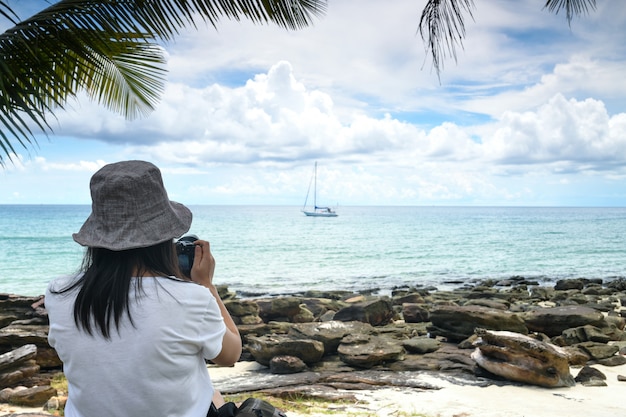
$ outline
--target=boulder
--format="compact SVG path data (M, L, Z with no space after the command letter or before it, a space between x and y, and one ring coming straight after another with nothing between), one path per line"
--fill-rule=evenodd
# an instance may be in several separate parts
M426 322L430 321L430 314L427 308L423 304L411 303L402 303L402 315L405 322L410 323L417 323Z
M8 351L31 343L37 347L37 363L44 368L60 367L62 363L54 350L49 346L47 338L48 336L48 325L22 325L14 323L4 328L0 329L0 347L1 351Z
M528 329L519 315L502 310L479 306L441 306L431 311L430 315L431 325L428 329L432 335L445 337L451 341L460 341L473 335L476 328L482 328L490 330L505 330L524 334L528 333Z
M329 311L336 312L345 307L349 305L349 304L343 301L337 299L331 298L312 298L309 297L301 299L301 306L305 305L307 309L313 313L316 318L321 316Z
M359 334L346 336L342 341L337 350L341 361L351 366L359 368L368 368L388 362L394 362L404 359L405 352L403 347L395 340L385 337Z
M606 382L606 375L597 369L589 366L584 366L579 372L575 379L576 382L580 383L585 386L607 386Z
M600 328L589 325L566 329L562 333L562 340L564 340L567 345L573 345L575 344L589 341L601 343L607 343L612 340L612 337L604 332Z
M34 318L38 318L47 323L47 313L43 307L43 296L30 297L11 294L0 294L0 311L4 315L15 316L17 320L26 320Z
M339 345L344 337L351 334L370 334L374 328L370 325L359 321L348 322L336 321L332 321L317 323L306 323L294 324L289 331L289 335L298 339L308 339L317 340L323 343L325 355L336 353Z
M435 339L427 337L417 337L402 341L402 345L407 352L411 353L420 354L424 354L436 351L441 347L441 342Z
M471 299L462 305L467 306L474 305L481 306L493 309L502 310L506 310L510 307L510 303L506 300L498 299L491 299L478 298L474 299Z
M581 290L586 286L586 281L582 279L567 279L563 280L558 280L553 288L558 291L569 290Z
M392 298L392 303L395 305L402 305L406 303L415 304L422 304L424 303L424 299L421 294L415 293L410 293L408 294L403 295L399 296L396 296Z
M242 300L232 299L224 301L224 304L227 309L232 317L239 317L251 315L255 316L259 316L259 307L257 303L253 301L247 300Z
M274 357L270 360L269 367L270 372L274 374L291 374L301 372L307 369L307 365L300 358L293 356L283 355L279 355Z
M560 335L566 329L589 325L600 327L604 326L604 318L603 314L589 307L578 305L570 305L551 308L539 308L523 313L522 317L527 326L530 331L540 332L552 337Z
M566 387L575 385L574 379L570 374L568 357L566 352L557 346L529 336L507 331L494 331L477 328L476 333L479 337L474 342L476 349L471 355L478 365L491 373L513 381L546 387Z
M306 304L302 303L299 307L300 309L299 313L291 317L291 321L295 323L307 323L312 322L315 320L315 316L312 311L308 308Z
M308 365L314 364L320 361L324 353L324 346L322 342L310 339L297 339L284 335L266 335L258 337L251 336L247 337L247 346L248 350L255 360L262 365L269 366L271 359L279 355L294 356L299 358Z
M40 367L34 360L37 354L37 346L30 344L21 347L9 352L0 355L0 389L17 385L24 379L34 376L40 371Z
M37 386L29 388L14 391L8 398L8 403L25 407L43 407L50 398L57 395L57 390L50 386Z
M337 312L334 317L335 320L344 321L359 321L370 324L373 326L381 326L389 323L393 318L395 314L390 300L384 297L376 298L376 299L357 302L342 309Z
M601 343L593 342L585 342L574 345L589 355L592 360L600 360L609 358L616 354L619 350L618 346Z
M301 302L300 298L288 296L290 297L281 297L264 300L255 300L259 308L259 315L265 323L274 320L291 322L293 317L299 314L301 310L300 307Z

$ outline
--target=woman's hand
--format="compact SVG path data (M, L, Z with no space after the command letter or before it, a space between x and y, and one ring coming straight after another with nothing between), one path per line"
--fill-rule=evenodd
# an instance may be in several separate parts
M215 260L210 250L210 245L208 241L202 240L198 240L194 241L195 247L194 261L191 270L191 279L195 282L208 288L210 288L213 284L212 282L215 269Z

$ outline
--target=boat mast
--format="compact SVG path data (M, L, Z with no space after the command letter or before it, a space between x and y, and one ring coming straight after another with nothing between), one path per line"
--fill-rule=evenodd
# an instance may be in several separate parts
M317 161L315 161L314 176L314 210L318 209L317 208L316 201L316 197L317 193L316 192L317 174Z

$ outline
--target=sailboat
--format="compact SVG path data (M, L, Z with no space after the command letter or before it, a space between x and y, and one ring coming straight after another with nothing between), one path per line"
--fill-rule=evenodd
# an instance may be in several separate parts
M332 208L324 206L317 206L316 202L317 192L317 160L315 163L314 173L312 179L314 183L314 188L313 199L314 203L312 209L307 209L306 207L309 195L310 189L310 182L309 186L303 207L301 211L307 216L314 217L337 217L338 215Z

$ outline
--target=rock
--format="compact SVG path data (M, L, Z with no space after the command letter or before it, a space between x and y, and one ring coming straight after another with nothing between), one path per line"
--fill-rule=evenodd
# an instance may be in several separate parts
M37 353L37 347L32 344L27 344L9 352L0 355L0 372L25 362L36 357Z
M67 397L65 396L54 396L49 399L43 407L43 409L52 412L56 412L59 410L63 410L65 407L67 401Z
M537 340L529 336L506 331L493 331L481 329L477 329L476 334L480 337L475 341L476 349L471 355L478 365L491 373L509 380L546 387L562 387L573 386L575 382L570 373L568 359L566 353L556 345Z
M36 363L34 359L37 355L37 347L32 344L28 344L9 352L0 355L0 388L11 387L16 385L25 379L35 375L40 371L40 366Z
M285 335L267 335L259 337L247 337L247 348L256 361L263 365L269 366L270 361L273 357L281 355L294 356L299 358L309 365L314 364L320 361L324 353L324 346L320 341L308 339L294 339Z
M292 317L292 321L295 323L305 323L312 322L316 319L315 318L314 314L308 309L306 304L300 304L300 312Z
M458 374L460 373L474 376L478 368L474 360L470 358L471 350L461 349L451 344L446 343L442 343L441 347L435 351L421 355L407 354L403 360L394 362L385 366L391 370L397 372L424 371L434 371Z
M238 325L252 325L261 324L264 322L263 321L259 316L255 315L244 315L246 316L234 317L233 316L233 321Z
M430 338L426 337L417 337L402 341L402 345L408 353L423 354L433 352L437 350L441 347L441 343L435 339Z
M270 360L269 367L271 373L276 374L291 374L301 372L307 369L307 365L300 358L293 356L283 355L279 355L274 357Z
M469 300L462 305L468 306L472 305L481 306L493 309L502 310L506 310L510 307L510 303L505 300L493 299L489 299L478 298Z
M333 290L329 291L319 290L308 290L303 293L304 297L314 299L340 300L343 300L352 296L354 296L355 292L344 290Z
M617 316L614 312L609 312L609 314L608 315L604 317L605 322L610 325L615 326L616 329L621 330L623 331L626 326L626 320L622 317Z
M559 291L576 289L577 290L582 290L585 286L585 281L582 279L566 279L564 280L560 280L556 282L554 289Z
M387 324L391 321L395 314L389 299L382 297L373 300L358 302L343 308L336 313L334 317L335 320L344 321L359 321L370 324L373 326L379 326Z
M0 347L5 351L11 350L28 344L32 344L36 345L39 351L43 352L44 350L51 349L47 341L48 329L48 325L18 325L12 324L0 330ZM53 366L61 366L61 362L58 358L55 353L51 356L50 352L46 352L46 357L44 361L48 365L52 361L56 364Z
M621 355L613 355L612 357L597 360L597 363L605 366L609 366L611 367L616 366L620 366L626 364L626 357L625 357Z
M530 331L543 333L551 337L558 336L566 329L589 325L602 327L604 320L604 316L600 312L588 307L575 305L573 306L563 306L551 308L540 308L532 310L522 314L522 318Z
M410 303L403 303L402 306L402 311L401 313L403 317L405 322L410 323L417 323L426 322L430 321L428 309L422 304Z
M13 315L9 315L3 314L4 315L0 315L0 329L9 325L13 322L17 320L17 316Z
M293 338L302 339L308 339L317 340L323 343L325 355L336 353L339 345L344 337L351 334L368 334L373 331L373 327L369 324L357 321L347 322L337 321L333 320L328 322L318 323L308 323L294 324L291 328L289 333Z
M574 345L581 349L589 355L592 360L598 360L605 359L611 357L617 353L619 349L617 346L594 342L585 342Z
M606 376L602 372L595 368L589 366L585 366L580 370L578 374L575 378L575 381L580 383L585 386L607 386L606 382Z
M21 390L17 390L9 396L9 403L12 404L25 407L41 407L52 397L57 395L57 390L49 386L38 386Z
M615 291L622 292L626 291L626 278L622 277L620 277L608 283L607 282L607 287Z
M253 301L247 300L239 300L231 299L224 302L225 306L233 318L235 317L252 316L259 316L259 307L257 303Z
M589 325L579 327L566 329L562 333L562 338L566 344L571 345L589 341L601 343L607 343L612 340L611 336L606 334L599 328Z
M338 348L338 352L340 360L349 365L359 368L369 368L383 363L403 360L405 351L396 341L388 338L379 336L357 335L349 335L344 338Z
M0 375L0 388L5 387L10 387L18 385L22 381L35 375L40 371L40 366L36 364L35 360L31 360L23 363L19 365L14 368L4 371Z
M567 355L568 361L571 366L583 366L591 359L589 355L584 351L574 346L563 346L562 349Z
M300 298L294 297L280 297L267 300L257 300L256 302L259 308L259 314L265 323L272 320L285 321L291 321L292 317L300 313L300 305L301 303Z
M301 308L303 305L310 311L311 311L316 318L319 318L323 315L329 312L335 313L349 304L338 299L328 298L309 298L301 298Z
M476 328L483 328L493 330L506 330L519 333L528 333L528 330L519 315L500 310L477 306L442 306L431 311L430 316L432 326L428 328L432 335L445 337L451 341L460 341L473 335Z
M47 318L47 314L43 306L43 296L30 297L11 294L4 294L0 299L0 310L3 315L14 315L18 320L22 320L34 318L34 317Z
M536 299L542 301L547 301L553 298L554 292L555 292L553 288L546 287L542 287L538 286L540 287L534 287L530 289L530 296L532 299Z
M319 321L324 322L334 321L335 311L330 311L330 310L325 312L319 317Z
M424 302L424 298L418 293L409 293L411 294L406 294L401 296L397 296L392 298L392 303L395 305L402 305L406 303L413 304L423 304Z

